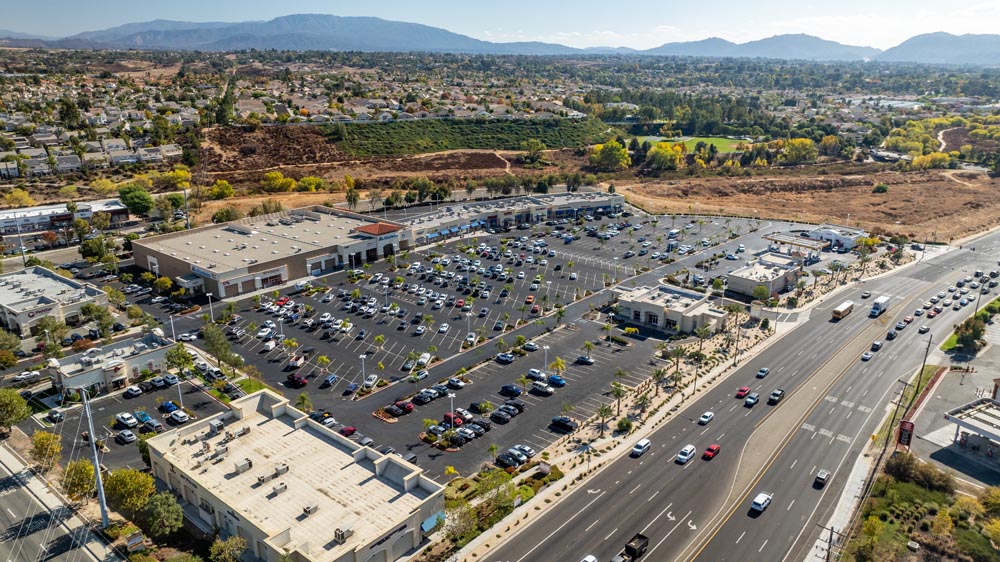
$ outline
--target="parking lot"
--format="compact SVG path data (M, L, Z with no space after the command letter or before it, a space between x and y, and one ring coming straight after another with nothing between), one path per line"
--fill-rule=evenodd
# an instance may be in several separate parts
M179 384L149 391L133 398L121 393L97 398L90 403L95 433L98 439L105 440L107 451L100 453L101 463L108 468L130 467L135 468L144 468L136 442L126 443L116 437L126 428L116 419L116 415L127 412L135 416L135 411L143 411L168 429L177 425L158 409L162 402L171 401L192 411L197 416L207 416L223 411L225 407L187 380ZM90 444L82 436L88 430L83 408L79 406L65 412L63 421L54 424L46 420L37 421L32 418L22 422L24 431L30 435L40 423L47 425L47 429L60 435L62 443L62 463L81 458L90 458ZM140 426L131 429L137 435L143 431Z

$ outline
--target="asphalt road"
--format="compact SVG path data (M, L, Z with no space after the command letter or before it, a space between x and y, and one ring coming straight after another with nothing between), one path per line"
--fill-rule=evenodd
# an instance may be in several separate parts
M731 375L726 382L700 396L691 406L652 434L653 448L640 459L619 459L486 559L501 561L576 561L590 553L609 560L635 532L642 531L652 541L645 558L659 560L766 560L801 559L819 534L816 523L826 520L843 485L844 470L864 446L900 385L895 380L914 374L922 359L926 336L917 333L917 326L927 323L937 342L947 335L952 325L971 313L971 306L958 311L948 310L935 319L917 318L868 362L860 362L860 354L921 303L977 267L991 269L1000 253L1000 235L991 235L974 244L979 251L956 251L924 261L903 271L846 292L812 310L809 320ZM876 320L869 319L863 306L838 324L830 321L830 310L848 298L862 305L861 290L892 296L891 310ZM694 458L684 466L673 462L678 449L691 442L700 451L713 442L722 446L720 455L709 461ZM759 491L775 492L773 504L761 515L749 513L749 500ZM762 401L750 409L733 396L736 388L745 385L762 394ZM832 481L823 489L812 484L819 467L833 471ZM766 405L766 395L779 386L789 394L778 406ZM694 422L702 411L714 410L716 418L704 428ZM772 369L764 380L753 376L763 365Z
M4 467L0 466L0 535L0 559L10 562L37 562L41 560L63 562L79 561L81 555L73 537L60 522L72 514L66 509L60 508L50 512L44 508L24 486L19 476L12 474Z

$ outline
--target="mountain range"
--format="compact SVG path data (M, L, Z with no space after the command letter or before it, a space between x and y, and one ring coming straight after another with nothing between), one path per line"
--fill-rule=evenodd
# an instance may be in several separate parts
M788 59L820 61L851 61L872 60L937 64L1000 65L1000 35L954 35L941 32L915 36L885 51L870 47L846 45L804 34L785 34L739 44L715 37L697 41L667 43L651 49L637 50L624 47L577 48L546 42L489 42L430 26L371 17L348 17L314 14L296 14L265 21L231 22L190 22L163 20L133 23L56 39L0 29L0 46L87 49L129 49L225 51L250 49L424 52L530 55L600 55L627 54L667 56Z

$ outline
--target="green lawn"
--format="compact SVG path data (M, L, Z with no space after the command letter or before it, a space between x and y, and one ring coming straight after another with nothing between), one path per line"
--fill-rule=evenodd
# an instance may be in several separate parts
M699 141L708 144L715 144L720 152L739 152L735 147L743 141L734 140L721 137L684 137L683 141L687 150L692 151ZM680 139L667 139L662 137L650 136L645 137L637 137L640 142L648 141L654 144L661 141L674 142L680 142Z
M946 352L952 350L958 346L957 339L957 334L953 333L940 345L940 350Z

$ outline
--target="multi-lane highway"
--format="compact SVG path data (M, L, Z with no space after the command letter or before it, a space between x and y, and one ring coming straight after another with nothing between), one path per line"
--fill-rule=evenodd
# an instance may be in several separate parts
M910 378L920 366L928 335L940 342L956 323L971 313L971 305L958 311L947 309L935 319L919 316L866 362L859 356L922 303L974 269L995 269L1000 235L991 234L973 243L979 251L957 250L929 258L893 274L846 291L811 310L809 319L693 403L650 435L654 447L642 457L618 459L485 559L489 560L575 562L592 553L600 560L610 559L639 530L651 538L647 560L801 560L820 532L816 524L828 518L852 460L861 452L900 385L897 380ZM673 461L679 449L690 442L701 451L714 442L722 447L719 455L710 461L696 457L683 466ZM891 297L891 310L877 319L869 319L862 290ZM749 512L750 498L761 490L774 493L774 503L760 515ZM836 324L830 320L830 310L848 298L858 303L854 313ZM737 387L748 386L761 394L762 401L750 409L734 396ZM826 487L814 486L815 472L822 467L834 473ZM766 404L767 395L775 388L784 388L787 396L776 406ZM699 414L712 410L716 418L706 426L696 424ZM754 374L766 365L771 372L758 380ZM919 325L930 326L930 334L918 334Z

